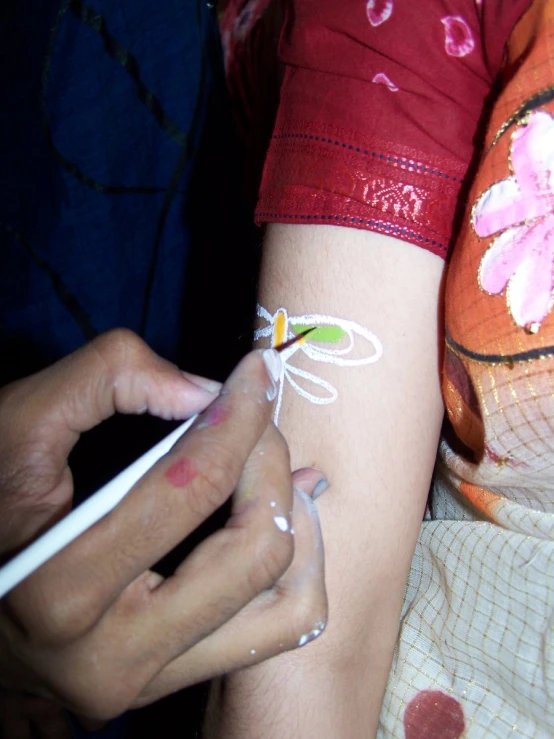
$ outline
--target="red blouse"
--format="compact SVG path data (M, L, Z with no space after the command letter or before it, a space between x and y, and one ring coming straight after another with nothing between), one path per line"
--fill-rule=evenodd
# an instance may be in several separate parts
M315 0L291 0L278 50L285 67L278 113L264 169L256 216L258 222L326 223L378 231L418 245L444 257L450 244L461 190L480 141L486 110L501 66L505 43L512 28L529 4L529 0ZM240 3L243 11L253 1Z

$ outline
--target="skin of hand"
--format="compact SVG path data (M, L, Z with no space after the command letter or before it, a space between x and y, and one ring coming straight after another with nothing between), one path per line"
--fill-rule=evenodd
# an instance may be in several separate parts
M315 507L309 496L323 475L308 467L291 474L287 444L271 421L275 385L266 362L279 362L277 353L252 352L243 359L221 389L218 384L186 374L159 357L131 332L118 329L101 337L47 369L0 390L0 556L4 562L70 510L73 490L67 459L80 434L115 413L144 413L177 420L204 410L191 429L110 514L40 568L0 601L0 687L5 690L0 715L16 737L30 737L25 700L35 713L61 706L89 719L104 721L198 681L255 663L298 645L299 635L326 621L327 611L321 536ZM232 513L225 527L204 540L167 580L148 569L232 496ZM17 691L20 702L6 700L7 691ZM18 710L4 711L7 702Z

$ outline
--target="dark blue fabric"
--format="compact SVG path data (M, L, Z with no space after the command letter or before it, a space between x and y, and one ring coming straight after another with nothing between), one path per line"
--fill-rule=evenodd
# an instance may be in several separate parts
M240 153L233 140L225 95L215 12L202 0L4 0L0 2L0 385L44 367L108 328L126 326L141 334L158 353L197 372L223 377L250 342L256 253L249 209L241 199ZM70 457L77 502L102 484L168 431L146 417L116 417L83 436ZM99 737L186 739L196 736L206 691L200 687L175 695L110 724ZM184 555L174 551L156 568L165 574L171 572ZM76 738L84 734L75 724Z
M177 361L190 235L186 215L187 187L194 174L196 142L200 134L209 89L213 82L212 59L205 59L209 36L214 34L214 19L204 1L192 0L4 0L0 15L0 145L0 334L2 353L0 384L40 368L80 346L87 339L114 326L126 326L141 334L156 351ZM179 175L171 194L172 179Z

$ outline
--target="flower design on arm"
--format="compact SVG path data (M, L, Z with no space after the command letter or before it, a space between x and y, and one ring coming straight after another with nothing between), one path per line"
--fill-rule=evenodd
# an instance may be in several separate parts
M313 361L347 367L361 366L374 363L381 358L383 350L382 345L378 338L367 329L352 321L324 315L312 314L289 317L285 308L279 308L274 315L258 304L257 315L267 321L267 325L255 330L254 341L270 336L272 347L279 346L309 327L317 327L314 331L308 335L303 343L299 342L281 353L283 364L283 375L279 384L279 392L275 406L274 421L277 425L281 407L285 381L302 397L315 404L331 404L338 398L338 392L332 384L312 373L297 367L290 360L297 351L301 351ZM353 354L356 342L362 345L361 356L347 356ZM298 384L297 377L303 381L303 385Z
M536 333L552 307L554 243L554 118L544 110L530 113L525 122L516 129L512 136L510 151L510 168L513 175L496 183L483 193L474 206L472 215L474 230L482 239L498 233L481 259L478 278L480 289L492 295L500 295L506 290L507 307L517 325L532 333Z

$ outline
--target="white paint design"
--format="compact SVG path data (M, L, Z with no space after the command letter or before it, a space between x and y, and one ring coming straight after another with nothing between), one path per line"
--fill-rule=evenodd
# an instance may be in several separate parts
M334 348L327 346L317 346L308 339L302 343L299 342L281 352L282 370L273 421L277 425L281 408L285 379L300 396L315 404L324 405L335 402L338 397L338 392L332 384L317 375L294 366L289 361L297 351L301 351L312 360L319 363L332 364L342 367L353 367L373 364L381 358L383 351L382 343L372 332L355 322L326 315L310 314L289 317L286 310L282 307L273 316L262 305L257 306L257 315L269 324L256 330L254 334L255 341L265 337L273 339L275 319L278 313L285 318L284 340L294 339L295 334L289 325L306 326L338 327L344 331L349 342L344 348ZM353 351L356 337L360 337L370 344L371 354L357 358L348 358L349 354ZM315 386L313 393L299 385L295 378L301 378Z
M317 638L322 633L325 628L326 624L323 622L318 622L312 631L308 633L301 636L298 643L298 647L301 647Z
M287 519L283 516L274 516L274 521L277 527L283 532L287 532L289 528L289 525Z

